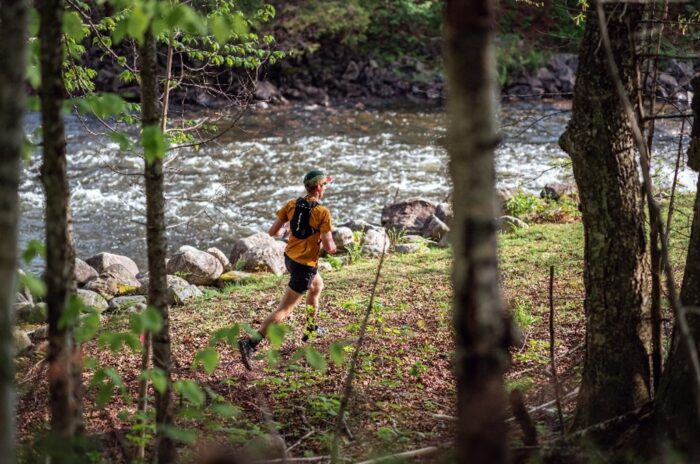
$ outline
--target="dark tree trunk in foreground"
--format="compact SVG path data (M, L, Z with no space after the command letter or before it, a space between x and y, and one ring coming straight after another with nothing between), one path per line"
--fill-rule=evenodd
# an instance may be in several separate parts
M72 446L74 435L81 425L79 399L76 394L80 387L75 381L73 364L79 362L70 327L59 328L58 322L66 309L70 294L74 291L74 266L75 256L72 238L64 129L63 106L65 91L62 74L62 20L64 9L63 0L39 0L36 6L40 16L40 41L42 129L43 133L43 163L41 167L41 179L44 186L46 198L45 214L46 230L46 279L49 331L49 398L51 417L51 431L59 446ZM60 461L60 457L56 455L53 460Z
M507 366L509 332L506 327L498 281L495 216L496 212L494 151L498 141L496 122L497 107L494 45L495 5L494 0L452 0L447 2L445 20L445 46L449 95L448 104L449 126L447 142L454 189L454 225L451 236L455 256L453 274L455 294L456 370L459 424L457 435L457 462L479 462L500 463L507 462L507 430L505 422L507 400L502 376Z
M0 88L0 170L0 236L5 242L0 249L0 448L3 462L10 464L15 462L15 405L14 370L12 326L14 322L13 310L16 296L18 222L19 214L19 198L18 193L23 134L24 94L23 84L25 72L28 6L26 0L5 0L0 8Z
M671 449L690 454L694 462L700 459L700 422L698 416L698 397L700 393L697 387L688 354L688 350L681 339L679 331L674 329L671 346L666 365L661 381L655 405L655 420L656 432L662 445L668 445ZM700 307L700 179L694 205L693 217L685 270L680 296L681 304L687 307ZM696 75L692 80L693 88L695 92L692 105L693 109L693 128L691 134L691 142L688 152L688 166L697 171L700 167L700 93L700 75ZM700 315L689 312L687 316L688 324L697 346L700 341Z
M595 9L589 11L580 52L573 106L572 118L560 140L560 146L570 155L580 195L585 237L585 281L586 346L583 374L575 420L575 427L586 427L637 408L650 399L650 373L648 353L649 335L648 312L644 306L645 276L648 270L645 252L645 220L631 127L607 69L605 54L600 42L600 34ZM613 53L625 90L632 95L635 71L633 37L641 16L641 4L626 3L623 8L620 4L604 4Z
M172 367L169 322L169 310L167 302L166 261L167 244L165 234L163 161L159 158L150 163L145 161L145 179L147 210L147 237L149 280L148 304L158 310L162 318L163 324L161 332L152 334L153 365L163 370L168 377L168 389L163 393L156 392L156 421L159 426L172 424L173 420L170 380ZM155 39L150 29L146 33L140 55L141 63L141 85L142 127L154 126L160 127L160 105L158 89L156 49ZM175 446L171 439L161 433L158 444L157 461L161 464L168 464L174 462L176 455Z

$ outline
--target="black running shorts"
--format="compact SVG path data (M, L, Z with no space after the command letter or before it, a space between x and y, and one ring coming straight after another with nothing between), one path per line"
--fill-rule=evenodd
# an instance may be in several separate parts
M300 294L306 293L317 273L317 268L308 266L294 261L285 254L285 265L290 275L290 279L288 285L292 290Z

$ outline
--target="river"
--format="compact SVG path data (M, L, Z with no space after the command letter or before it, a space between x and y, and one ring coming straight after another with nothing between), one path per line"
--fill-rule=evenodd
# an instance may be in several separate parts
M177 150L167 167L166 180L168 239L171 253L184 243L203 249L216 245L227 254L235 239L266 229L273 220L275 211L288 199L302 194L301 178L310 168L321 167L335 178L323 201L332 211L336 225L355 218L378 223L382 206L394 200L417 196L440 202L451 192L446 152L440 142L445 135L446 116L443 111L402 108L361 110L301 106L292 108L257 111L246 114L235 129L198 150L191 148ZM102 251L128 255L145 270L145 201L141 176L142 159L134 154L122 152L108 137L96 134L104 130L97 121L83 121L71 115L66 122L73 227L77 256L84 259ZM537 192L547 183L572 178L567 156L559 148L556 142L571 115L567 103L503 103L501 118L503 139L496 156L498 185ZM43 191L38 176L41 155L37 151L25 166L20 191L21 204L20 245L23 249L29 239L43 240ZM669 186L678 149L679 121L660 121L655 146L660 161L655 171L657 183ZM681 184L686 188L695 188L694 174L685 168L681 172ZM30 132L39 126L39 115L30 113L26 122ZM191 114L196 122L205 115ZM42 265L37 261L30 267L36 270ZM217 124L226 126L225 118Z

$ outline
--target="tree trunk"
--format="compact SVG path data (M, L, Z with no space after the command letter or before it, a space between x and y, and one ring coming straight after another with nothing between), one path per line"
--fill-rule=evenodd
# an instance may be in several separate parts
M672 449L689 454L693 462L700 459L700 421L698 417L698 400L700 393L697 387L686 347L681 339L679 331L674 329L671 346L657 396L654 419L656 432L662 445L669 445ZM696 193L690 237L685 270L680 296L681 304L687 307L700 307L700 181L699 179ZM696 76L692 80L693 88L695 92L693 100L693 128L691 134L691 142L688 152L688 165L696 171L700 166L697 162L700 151L700 96L700 76ZM700 315L688 312L687 317L688 323L698 350L700 342Z
M169 322L169 310L167 302L166 259L167 245L165 233L164 200L164 180L162 159L158 158L150 163L145 161L146 212L149 280L148 304L160 313L163 322L162 331L152 334L153 365L163 370L168 378L168 387L164 393L156 392L155 396L156 406L156 422L159 427L172 424L173 418L170 383L172 367ZM142 127L154 126L159 127L160 119L160 106L157 75L156 42L150 28L146 33L140 55L141 63L141 87ZM165 434L160 434L158 443L157 460L160 464L168 464L175 461L176 454L174 443Z
M6 0L0 9L0 106L0 188L0 235L6 244L0 248L0 447L3 455L3 462L10 464L15 462L15 407L14 368L12 326L14 322L14 305L16 297L18 220L19 216L19 203L18 188L23 136L24 92L23 86L25 72L28 6L25 0Z
M505 423L507 400L502 377L507 365L509 333L505 323L498 279L495 216L496 212L494 151L499 140L496 127L497 97L494 50L495 4L492 0L449 0L446 7L445 24L445 47L449 92L448 107L449 123L447 143L454 189L455 225L451 233L454 256L453 282L455 291L456 371L459 424L457 434L457 462L507 462L507 430Z
M71 293L75 290L74 275L75 254L72 239L63 114L63 106L65 90L62 73L63 50L62 43L62 20L64 9L63 0L38 0L37 7L40 17L40 44L42 125L43 137L43 163L41 167L41 178L46 194L45 218L46 224L46 264L45 279L47 287L46 301L48 308L49 336L49 397L51 417L51 431L61 447L74 445L73 437L80 426L80 402L76 393L80 389L74 378L74 364L79 362L70 327L59 327L59 321L65 310ZM53 457L55 462L63 459L59 454Z
M590 9L580 51L573 105L572 118L560 140L560 146L571 156L575 178L580 192L585 238L584 266L586 331L586 347L582 381L574 425L578 428L586 427L637 408L650 399L649 336L648 312L644 304L645 277L648 271L645 247L645 220L631 127L607 69L595 9ZM618 4L604 4L613 54L625 89L631 95L634 88L635 64L634 35L641 16L641 4L626 3L623 8Z

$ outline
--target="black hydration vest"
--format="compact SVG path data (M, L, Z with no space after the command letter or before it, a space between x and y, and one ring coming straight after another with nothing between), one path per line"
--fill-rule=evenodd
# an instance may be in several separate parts
M319 231L311 227L310 223L311 211L319 204L316 202L309 202L301 197L296 200L296 204L293 216L290 225L291 234L296 238L301 239L306 239Z

